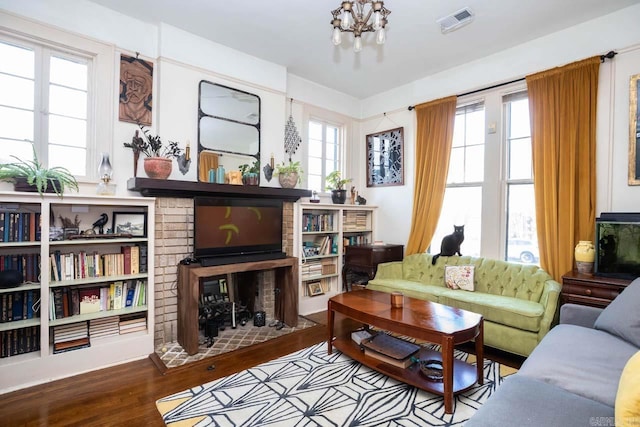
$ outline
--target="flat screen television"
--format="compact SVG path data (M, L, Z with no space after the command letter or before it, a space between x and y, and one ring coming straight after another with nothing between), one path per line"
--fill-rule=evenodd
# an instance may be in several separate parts
M624 279L634 279L640 276L640 213L603 213L596 220L595 240L597 249L594 266L594 274L598 275Z
M282 253L283 207L283 200L250 198L237 198L229 199L209 197L196 197L194 201L194 255L202 265L212 265L280 258L286 256Z

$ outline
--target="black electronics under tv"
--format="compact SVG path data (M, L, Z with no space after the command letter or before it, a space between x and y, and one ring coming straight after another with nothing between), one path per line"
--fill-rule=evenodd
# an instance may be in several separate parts
M284 258L286 254L282 253L283 201L275 199L243 198L226 199L210 197L196 197L194 201L194 257L204 266Z
M596 244L596 254L594 268L595 275L626 279L634 279L640 276L640 213L628 213L602 213L596 220L595 240Z

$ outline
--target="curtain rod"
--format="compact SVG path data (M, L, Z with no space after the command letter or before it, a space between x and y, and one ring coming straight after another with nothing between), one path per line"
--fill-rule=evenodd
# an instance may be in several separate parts
M504 86L525 80L525 78L521 78L497 84L487 87L456 95L457 97L461 97L492 89ZM613 51L609 51L608 53L600 56L601 62L605 62L606 59L613 59L618 52ZM413 110L416 106L409 106L408 109L409 111Z

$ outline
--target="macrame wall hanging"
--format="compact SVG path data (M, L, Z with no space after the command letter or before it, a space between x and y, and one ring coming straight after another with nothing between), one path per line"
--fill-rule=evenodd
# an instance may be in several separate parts
M285 151L289 156L289 161L292 162L292 156L296 151L302 141L296 128L296 126L292 116L292 104L293 100L291 97L290 102L290 114L285 126L285 138L284 143Z

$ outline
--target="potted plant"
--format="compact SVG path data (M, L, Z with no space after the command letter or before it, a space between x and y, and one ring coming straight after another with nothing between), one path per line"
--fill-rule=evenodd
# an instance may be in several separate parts
M291 161L291 159L287 165L284 161L280 164L276 165L274 174L278 176L279 182L282 188L293 188L302 181L301 176L303 172L299 161Z
M122 144L127 148L131 148L134 154L134 177L137 164L137 158L141 153L145 155L144 162L144 168L145 172L149 178L160 179L166 179L170 176L172 169L172 158L177 158L182 154L182 149L178 146L178 142L170 141L167 145L163 145L160 135L152 136L147 128L139 124L142 135L140 137L137 130L131 142Z
M352 178L346 179L342 179L340 171L336 170L329 174L326 178L326 188L332 190L332 202L335 204L344 204L346 200L346 189L344 189L344 185L352 181Z
M259 159L256 159L251 165L245 164L239 166L242 176L242 180L244 185L259 185L260 163Z
M77 181L67 168L60 167L44 168L39 161L34 146L33 153L33 159L29 161L24 161L15 156L10 156L17 160L16 162L0 164L0 181L10 181L14 182L14 190L19 191L37 192L42 196L46 193L54 193L62 197L66 188L79 190Z

